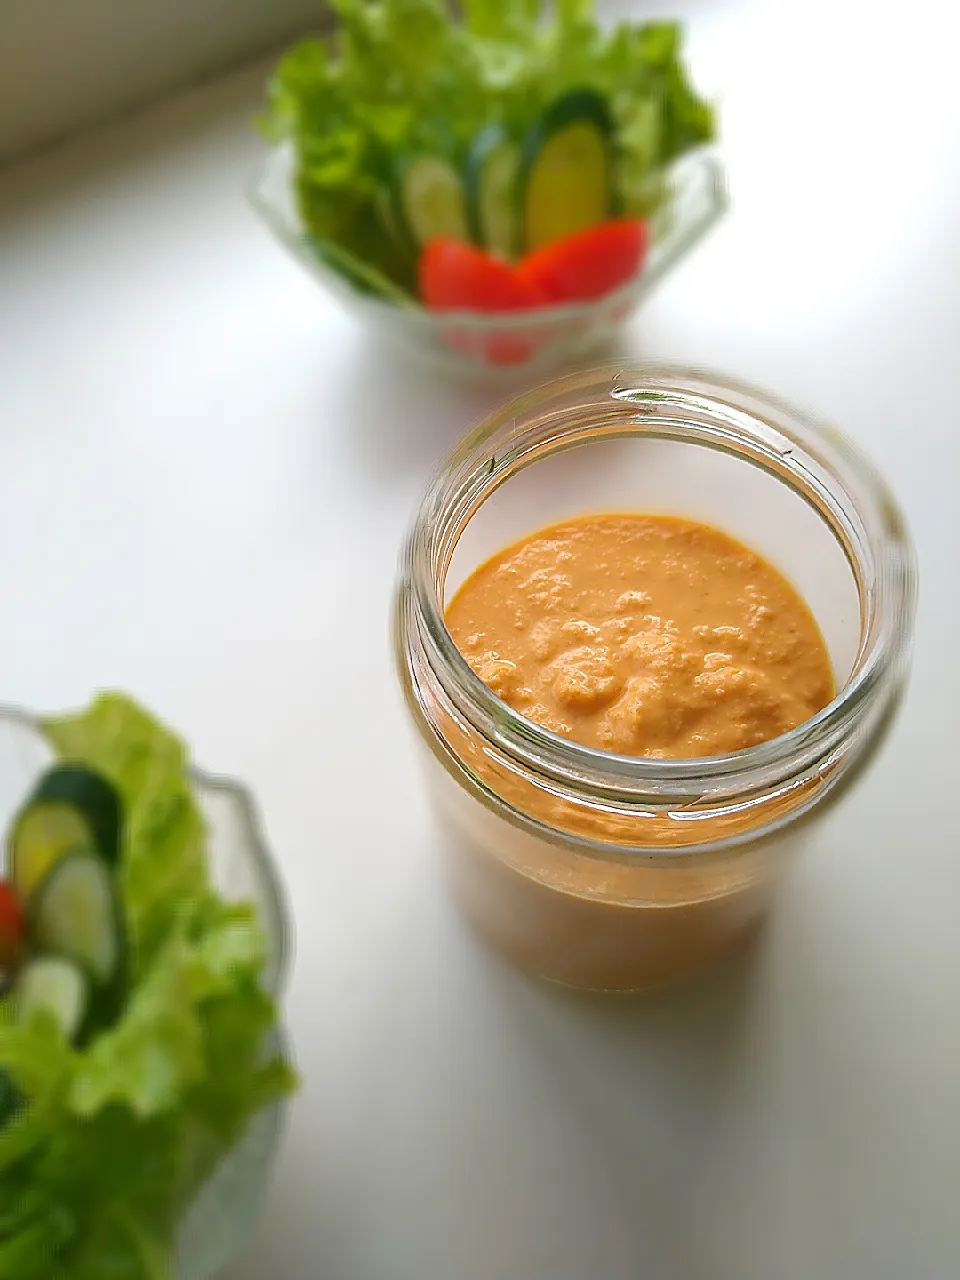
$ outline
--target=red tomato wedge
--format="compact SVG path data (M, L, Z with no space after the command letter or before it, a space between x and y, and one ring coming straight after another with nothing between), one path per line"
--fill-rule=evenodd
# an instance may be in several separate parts
M638 272L646 256L648 238L645 224L637 219L618 218L554 242L528 255L518 266L518 275L551 303L556 304L599 299L625 283Z
M439 237L429 242L422 253L419 266L420 295L423 301L429 308L444 310L459 309L486 312L507 312L532 308L542 304L544 299L538 286L520 276L514 267L465 242Z
M519 275L516 268L464 242L440 238L429 242L421 256L419 273L421 298L428 308L435 310L461 310L487 314L508 313L529 310L543 305L545 300L537 287ZM493 365L523 364L537 349L538 335L525 328L521 331L506 330L499 332L463 326L445 330L441 336L448 346Z
M19 958L23 928L22 914L17 896L12 886L4 882L0 882L0 972L12 970Z

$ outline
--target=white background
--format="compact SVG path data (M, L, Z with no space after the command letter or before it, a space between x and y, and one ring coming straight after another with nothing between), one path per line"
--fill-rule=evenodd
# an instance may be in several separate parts
M247 73L5 176L0 192L0 696L44 708L77 704L105 683L133 689L189 737L201 762L253 786L295 907L298 955L287 1010L305 1080L263 1220L236 1280L834 1280L947 1280L960 1272L960 846L954 816L958 774L960 489L960 99L943 7L922 0L890 17L855 0L755 3L686 3L697 81L720 94L734 208L721 228L660 290L624 339L624 353L701 362L761 383L830 415L870 450L897 490L917 540L922 579L913 683L894 737L867 780L813 835L759 949L745 961L682 993L642 1001L596 1002L540 988L491 959L462 929L439 885L431 827L388 657L387 614L398 542L429 467L499 394L434 381L370 343L262 233L240 195L259 150L248 125L262 71Z

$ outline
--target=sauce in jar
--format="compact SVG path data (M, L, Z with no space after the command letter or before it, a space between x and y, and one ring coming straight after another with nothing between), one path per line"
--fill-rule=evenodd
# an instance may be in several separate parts
M600 515L583 517L540 531L494 556L471 574L448 607L446 618L451 635L474 671L498 696L523 715L562 736L602 750L656 758L712 756L739 751L789 732L819 711L833 697L833 677L827 649L812 614L791 584L769 563L725 533L701 523L668 516Z

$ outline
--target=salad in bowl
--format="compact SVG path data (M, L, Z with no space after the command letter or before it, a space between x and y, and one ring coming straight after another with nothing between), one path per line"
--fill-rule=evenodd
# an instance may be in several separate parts
M283 242L367 323L417 351L462 364L541 364L600 337L629 316L645 293L721 214L725 200L722 168L707 147L716 137L714 110L691 86L682 55L682 29L674 22L622 22L609 30L596 20L593 0L558 0L544 16L539 0L466 0L456 16L443 0L332 0L340 22L333 37L304 39L284 56L269 84L261 125L274 148L253 190L254 205Z
M3 1280L208 1280L243 1243L277 1141L282 1100L296 1087L275 1005L283 973L286 929L282 900L246 794L237 785L190 770L182 743L136 704L120 694L102 694L82 713L44 718L0 712L0 800L7 815L0 911L0 1273Z

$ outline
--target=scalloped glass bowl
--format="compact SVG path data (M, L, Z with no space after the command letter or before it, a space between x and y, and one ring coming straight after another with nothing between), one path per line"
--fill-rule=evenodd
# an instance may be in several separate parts
M517 371L540 373L606 345L654 287L688 254L720 217L727 205L724 169L716 155L702 150L679 160L667 174L668 195L652 221L652 245L642 270L621 288L597 301L501 315L472 312L431 312L416 304L402 305L364 294L327 264L317 244L301 222L293 190L294 156L289 144L271 150L250 192L251 203L267 227L321 285L331 292L358 322L410 355L448 371L506 379Z
M212 1280L244 1249L266 1188L282 1127L284 1104L273 1105L255 1118L240 1143L226 1156L192 1203L181 1225L175 1273L177 1280ZM277 873L261 833L252 797L240 784L193 769L191 779L209 827L209 862L215 885L227 898L249 900L256 904L271 948L264 984L278 1001L282 995L289 949L290 926ZM54 756L27 712L0 707L0 829L4 830ZM277 1044L286 1048L283 1030L277 1030Z

